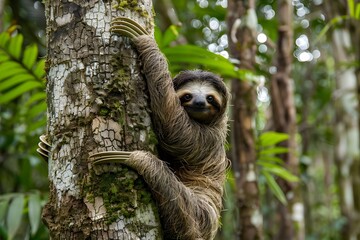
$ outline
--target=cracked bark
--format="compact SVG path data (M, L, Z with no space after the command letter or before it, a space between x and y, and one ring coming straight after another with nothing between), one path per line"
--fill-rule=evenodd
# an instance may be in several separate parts
M120 14L133 19L152 31L152 1L143 0L136 3L132 1L81 0L71 1L61 1L49 0L45 2L46 8L48 44L47 68L48 124L47 135L52 146L49 165L50 198L43 212L43 219L47 226L53 239L161 239L161 230L157 210L145 184L135 172L124 167L106 166L115 171L99 175L95 175L88 161L88 155L100 151L119 150L133 150L138 149L154 151L156 142L153 138L145 82L141 75L136 53L127 39L111 35L109 31L111 19Z

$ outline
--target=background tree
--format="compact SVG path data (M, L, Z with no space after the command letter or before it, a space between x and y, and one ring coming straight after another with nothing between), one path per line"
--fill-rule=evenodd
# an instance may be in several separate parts
M360 165L359 114L354 114L359 107L359 99L357 95L356 89L359 89L359 75L358 73L360 56L358 44L356 44L359 39L359 30L357 30L360 17L355 15L355 8L358 7L360 12L360 3L355 5L355 1L339 1L336 5L326 4L327 14L334 22L341 18L348 18L347 23L331 30L331 40L334 51L336 91L334 95L335 100L334 104L335 108L335 138L334 159L337 166L337 172L339 188L339 195L341 211L342 215L346 218L346 223L342 230L342 235L344 239L356 239L360 238L360 232L358 228L360 221L359 215L360 213L359 196L358 192L360 188L359 181Z
M296 156L296 142L295 138L296 132L296 115L294 101L294 93L293 84L291 76L291 70L293 43L293 36L292 21L293 13L292 2L288 0L283 0L278 2L278 30L276 54L276 59L274 59L276 71L273 75L270 82L270 87L273 129L277 132L287 133L290 137L281 145L288 148L289 152L281 154L281 157L293 174L298 175L299 162ZM281 203L279 206L280 223L277 239L304 239L303 204L301 199L299 186L295 184L280 180L280 184L288 200L288 207Z
M232 156L231 154L232 164L236 185L236 198L240 216L239 221L239 236L236 238L245 239L262 239L262 218L259 203L259 192L257 180L256 163L256 157L254 127L254 121L256 109L256 86L249 79L243 78L232 79L231 85L232 101L232 117L233 121L231 129ZM228 3L227 22L228 30L229 50L230 56L236 59L239 63L237 66L242 69L254 70L256 51L256 35L257 19L255 11L255 1L236 1L230 0Z

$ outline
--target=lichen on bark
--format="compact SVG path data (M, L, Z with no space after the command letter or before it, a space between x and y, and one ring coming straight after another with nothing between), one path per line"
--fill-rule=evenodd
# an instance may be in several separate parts
M153 151L156 143L151 127L146 86L138 65L137 55L127 39L110 34L110 20L120 14L130 17L148 27L152 27L152 19L143 15L152 16L152 8L151 1L130 1L78 0L67 2L49 0L45 2L47 21L48 51L47 63L48 125L47 133L52 146L49 164L50 198L44 209L43 218L49 228L51 237L55 239L83 239L87 238L102 239L161 239L161 230L156 208L145 183L135 172L128 168L116 166L107 166L113 172L96 175L88 160L89 154L111 150L135 150L139 149ZM137 8L129 5L120 10L114 6L120 2L137 3Z

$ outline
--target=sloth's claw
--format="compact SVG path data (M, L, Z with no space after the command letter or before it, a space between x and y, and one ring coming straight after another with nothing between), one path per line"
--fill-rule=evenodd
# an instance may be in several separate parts
M129 159L131 152L121 151L104 151L106 152L101 152L93 154L89 156L90 159L94 165L100 164L113 163L121 163Z
M142 35L149 35L149 33L141 26L138 23L131 19L122 17L116 17L111 23L110 31L116 33L132 38L136 38Z
M130 157L131 152L121 151L106 151L104 152L100 152L90 155L89 158L91 164L94 171L96 175L99 175L105 173L116 172L121 171L123 163L124 165L125 163ZM121 165L117 165L120 163Z
M36 151L38 152L45 161L48 161L49 156L50 152L51 145L47 142L47 139L45 135L42 135L39 137L40 141L38 144L38 147Z

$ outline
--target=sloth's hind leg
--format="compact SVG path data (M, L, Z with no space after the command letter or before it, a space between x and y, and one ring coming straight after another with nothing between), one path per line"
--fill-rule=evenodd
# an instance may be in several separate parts
M103 151L105 152L100 152L90 155L89 158L90 162L95 173L95 174L99 175L106 172L118 172L118 170L121 170L121 166L117 165L119 164L128 165L129 160L131 152L123 151Z
M118 162L121 163L129 159L131 152L125 151L106 151L104 152L100 152L90 155L89 157L94 165L99 164L110 163L114 163Z

